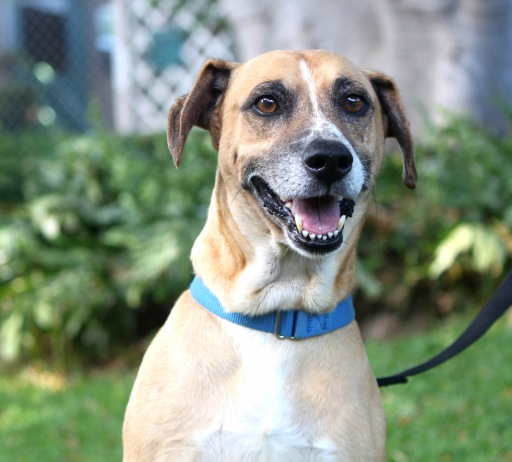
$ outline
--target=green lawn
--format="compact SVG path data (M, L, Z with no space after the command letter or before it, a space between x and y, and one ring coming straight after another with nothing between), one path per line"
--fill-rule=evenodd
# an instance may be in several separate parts
M455 462L512 462L512 316L500 322L482 339L459 356L441 366L426 373L412 378L407 385L397 385L381 390L388 422L388 460L392 462L410 461ZM427 359L447 346L469 324L469 318L451 320L427 334L416 335L385 343L368 345L370 360L378 376L397 372Z
M412 379L408 385L398 385L382 391L388 420L389 443L388 448L388 461L451 462L459 461L484 462L512 462L512 322L503 320L482 340L458 358L436 370ZM4 374L0 377L0 460L10 462L38 461L45 462L115 461L121 458L121 429L124 407L136 372L101 372L69 380L31 368L16 375ZM388 374L412 365L438 351L466 326L468 319L454 318L426 334L418 334L389 342L371 343L368 347L371 361L378 375Z
M120 461L122 453L121 442L121 429L123 414L135 373L100 373L64 383L57 377L28 370L16 377L10 376L0 378L0 460L8 462L77 462L88 461L95 462Z

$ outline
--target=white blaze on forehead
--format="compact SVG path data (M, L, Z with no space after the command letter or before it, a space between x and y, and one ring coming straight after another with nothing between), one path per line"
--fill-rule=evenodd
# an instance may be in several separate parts
M313 131L320 132L325 138L338 139L346 145L351 150L352 154L355 154L350 144L343 134L336 125L327 119L320 109L314 78L311 69L305 61L301 59L300 64L301 74L308 87L308 92L313 111Z
M302 59L300 62L300 68L302 77L307 85L309 97L312 106L313 112L312 122L313 128L312 132L309 137L321 136L326 139L334 139L339 141L345 145L349 150L353 157L353 162L351 171L346 179L351 191L356 195L360 192L364 183L364 169L362 164L352 145L347 139L339 128L333 123L322 113L320 109L316 87L312 71L306 61Z
M314 79L310 68L304 60L300 60L300 67L302 76L306 83L308 88L310 100L312 104L315 119L321 117L316 90Z

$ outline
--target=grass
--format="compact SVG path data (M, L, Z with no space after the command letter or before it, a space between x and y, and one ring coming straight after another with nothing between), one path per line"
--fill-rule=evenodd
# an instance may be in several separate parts
M388 462L410 461L463 462L512 462L512 316L505 319L499 321L486 336L459 356L439 367L419 376L411 378L408 385L397 385L381 390L388 423ZM387 375L415 365L437 353L454 340L470 321L468 317L459 317L437 327L429 333L407 337L385 343L368 345L368 352L377 376Z
M121 442L121 429L123 414L135 373L97 373L79 378L67 379L57 375L31 368L16 376L3 376L0 381L0 459L9 462L39 461L44 462L120 461L122 453Z
M512 317L501 321L482 340L459 357L437 369L412 379L408 385L399 385L383 389L382 394L388 421L388 461L393 462L410 461L431 462L512 462ZM124 409L136 371L109 372L102 371L80 377L67 378L32 366L16 374L3 374L0 378L0 446L1 460L12 462L38 461L49 462L115 461L121 459L121 428ZM378 375L385 375L415 364L437 352L451 341L467 324L468 317L451 319L429 332L387 342L372 343L368 345L370 359Z

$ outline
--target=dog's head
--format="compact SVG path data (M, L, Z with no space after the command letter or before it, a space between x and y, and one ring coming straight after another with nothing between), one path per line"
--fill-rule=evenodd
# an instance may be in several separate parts
M210 130L214 147L219 150L219 171L222 178L235 192L242 190L247 200L257 208L266 225L281 235L283 243L303 255L310 256L332 252L340 248L343 241L342 229L347 216L351 216L353 208L372 187L382 161L385 137L395 137L401 146L404 159L403 180L407 187L414 188L416 183L413 144L399 94L392 79L380 73L363 70L339 55L321 51L294 52L278 51L262 55L244 64L213 60L205 64L189 94L177 100L169 112L168 127L168 144L177 167L181 161L184 144L189 132L194 125Z

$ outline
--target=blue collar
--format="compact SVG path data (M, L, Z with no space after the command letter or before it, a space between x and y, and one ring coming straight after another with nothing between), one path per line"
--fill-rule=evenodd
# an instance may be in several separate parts
M339 302L333 310L324 314L312 314L302 310L287 310L272 312L265 315L255 316L250 316L234 312L226 312L217 298L206 286L200 278L196 276L189 287L193 298L202 306L214 314L233 323L256 330L273 334L280 339L300 340L325 334L341 328L352 322L355 318L355 314L351 296Z

